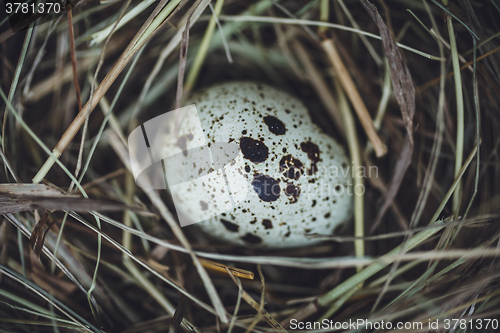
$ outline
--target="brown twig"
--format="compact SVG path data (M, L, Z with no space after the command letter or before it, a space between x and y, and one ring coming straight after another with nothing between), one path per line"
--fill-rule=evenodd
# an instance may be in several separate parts
M350 100L367 135L374 148L377 157L381 157L387 153L387 148L379 136L374 126L373 121L351 77L343 63L343 62L334 44L332 39L324 39L321 44L331 63L335 69L341 84Z
M437 77L420 86L416 89L420 92L422 92L426 90L430 87L440 82L441 78L442 77ZM499 46L480 56L476 58L476 63L500 50L500 46ZM473 64L473 60L463 65L460 69L461 71L467 68ZM446 78L448 78L454 75L454 71L452 71L447 74L446 73Z
M278 332L285 333L287 332L269 313L244 290L242 288L241 293L242 298L264 318L273 329L273 332ZM233 280L236 285L239 285L236 278L228 268L227 272Z
M332 95L330 92L319 71L309 57L306 51L300 42L295 41L292 46L296 54L300 60L306 72L308 78L310 82L314 87L323 104L328 110L336 126L336 129L344 136L345 134L342 116Z

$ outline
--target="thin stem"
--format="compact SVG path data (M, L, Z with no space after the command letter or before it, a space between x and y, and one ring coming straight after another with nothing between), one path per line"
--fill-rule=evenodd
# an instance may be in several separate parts
M362 167L361 155L357 132L354 118L346 97L338 80L335 80L335 86L339 103L339 108L342 113L350 155L352 162L352 166L353 170L360 170ZM354 180L354 213L355 231L354 233L357 238L354 243L356 257L362 257L365 255L364 236L364 194L358 194L356 190L358 188L364 188L364 178L359 176L359 172L353 172ZM358 272L362 269L362 265L357 267Z
M204 36L193 64L186 80L185 87L186 95L193 88L199 73L207 55L208 51L215 29L217 23L216 16L219 16L225 0L218 0L215 6L214 13L210 19L208 26L205 32Z
M456 142L455 161L455 177L459 174L463 159L464 137L464 112L463 95L461 75L458 53L452 20L451 16L447 15L446 19L448 28L452 58L453 71L454 71L456 97L457 117ZM452 207L454 216L458 216L460 206L462 185L461 180L459 180L454 194Z
M320 21L324 22L328 22L329 20L329 0L321 0L320 5ZM324 26L320 26L318 29L318 33L320 34L324 32L324 31L328 28Z

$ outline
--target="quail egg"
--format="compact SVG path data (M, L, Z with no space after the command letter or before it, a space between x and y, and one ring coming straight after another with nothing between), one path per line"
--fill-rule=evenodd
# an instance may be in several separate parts
M352 218L353 211L352 182L348 160L341 146L312 122L308 111L299 100L287 93L267 85L253 82L228 82L204 89L195 94L186 104L196 106L198 117L187 117L180 115L176 120L176 134L169 139L162 138L164 150L186 157L184 163L178 163L179 169L171 168L170 174L175 175L190 167L198 172L198 177L192 177L190 182L176 181L175 190L169 185L178 215L192 217L197 227L217 240L253 248L287 248L311 245L320 241L311 234L331 235L336 227ZM224 163L222 158L216 167L207 168L203 158L193 155L190 149L203 146L224 151L230 150L228 144L237 149L225 156L231 163ZM208 192L199 191L200 188L211 188ZM209 163L217 163L213 155Z

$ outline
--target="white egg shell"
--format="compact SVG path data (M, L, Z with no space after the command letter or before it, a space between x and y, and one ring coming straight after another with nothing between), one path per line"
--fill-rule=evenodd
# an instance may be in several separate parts
M225 212L195 225L216 239L239 245L263 248L284 248L311 245L320 241L306 234L330 235L336 227L351 218L353 209L352 182L348 160L341 146L312 122L308 112L301 102L289 94L263 84L250 82L230 82L213 86L198 93L185 103L196 105L207 143L214 145L221 142L238 144L242 154L232 162L228 178L230 190L224 200L215 202L209 199L193 200L193 186L201 186L194 183L175 193L177 197L176 208L179 214L194 214L198 211L220 211L223 205ZM181 118L178 135L188 138L193 126L183 126ZM177 149L174 142L167 142L165 148L170 151ZM227 187L223 186L213 188L213 194L220 193ZM221 170L214 170L208 177L219 177ZM238 198L231 202L231 193ZM233 209L232 202L239 202Z

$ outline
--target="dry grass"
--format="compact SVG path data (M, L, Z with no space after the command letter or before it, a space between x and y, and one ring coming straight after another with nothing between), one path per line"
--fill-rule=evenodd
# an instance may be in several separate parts
M0 91L2 110L0 197L0 332L292 332L294 320L316 322L326 318L339 323L361 320L423 323L423 329L408 329L403 332L429 332L428 322L439 320L441 332L465 332L464 328L447 329L445 319L461 319L469 325L500 318L499 216L500 76L498 1L348 0L264 0L254 1L165 0L83 2L58 19L12 34L6 22L0 28ZM224 80L257 79L298 95L312 112L312 118L347 148L354 165L378 167L377 177L355 180L366 187L365 195L356 197L354 221L337 235L316 235L326 241L311 248L272 252L248 250L210 241L191 227L180 228L165 193L145 190L134 183L127 155L126 136L139 124L178 106L191 92ZM488 327L467 332L494 332L492 321Z

